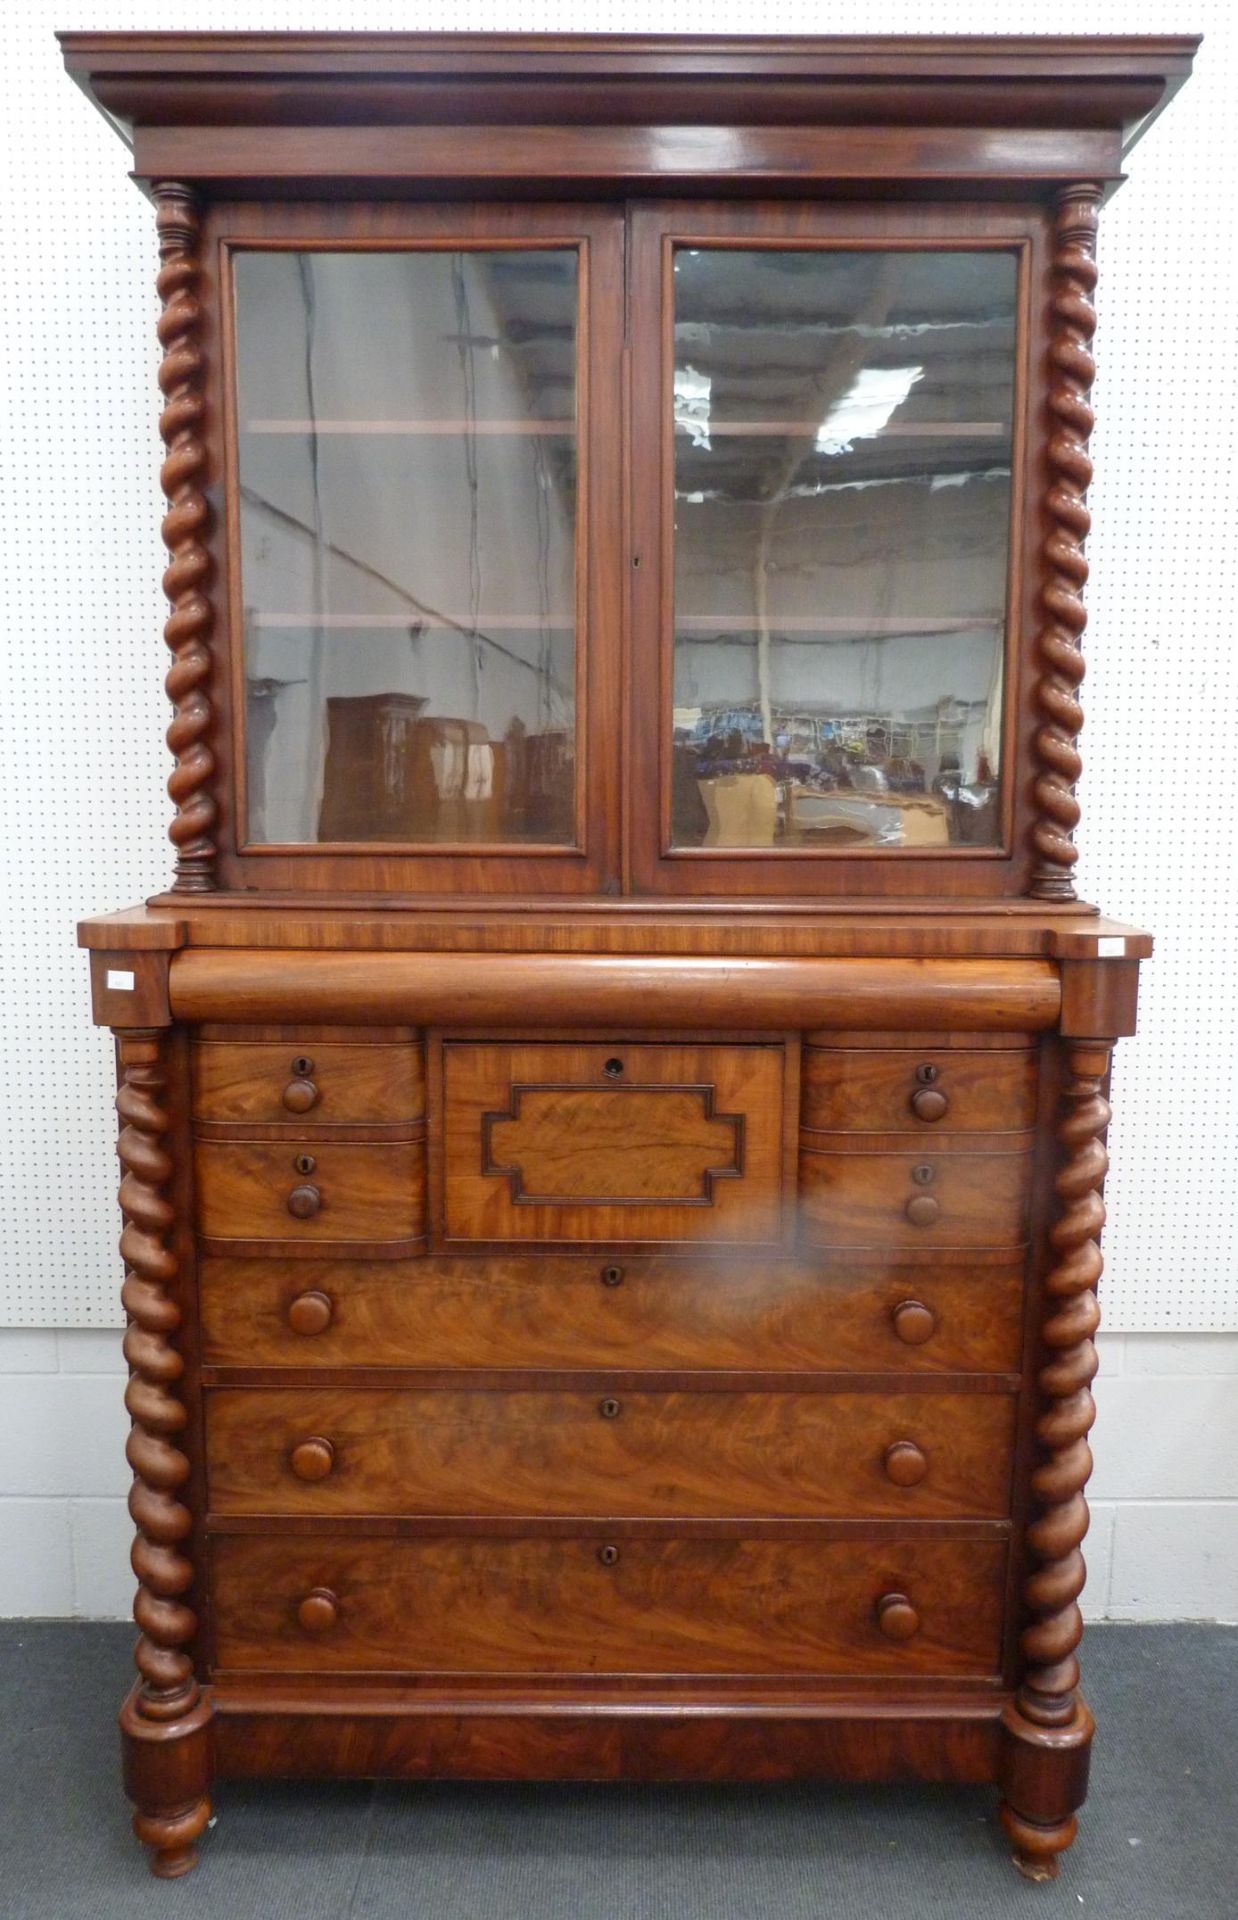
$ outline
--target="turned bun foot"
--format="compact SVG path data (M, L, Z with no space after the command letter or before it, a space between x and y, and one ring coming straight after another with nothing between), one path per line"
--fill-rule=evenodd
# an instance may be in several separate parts
M1054 1824L1041 1824L1029 1821L1004 1801L1000 1808L1001 1823L1012 1846L1012 1861L1017 1871L1028 1880L1042 1882L1057 1878L1059 1873L1059 1854L1069 1848L1076 1836L1077 1822L1073 1814Z
M180 1877L191 1871L198 1863L196 1841L209 1822L211 1811L210 1800L204 1796L179 1812L145 1813L139 1810L133 1817L133 1829L140 1842L151 1850L149 1871L157 1877L171 1879Z

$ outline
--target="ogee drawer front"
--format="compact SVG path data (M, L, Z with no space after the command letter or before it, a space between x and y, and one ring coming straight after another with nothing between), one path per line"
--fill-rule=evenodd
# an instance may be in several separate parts
M1012 1246L1025 1240L1032 1165L1030 1153L935 1153L928 1141L919 1152L880 1153L824 1152L802 1146L800 1157L801 1232L807 1241L825 1245L890 1248Z
M592 1515L647 1517L1004 1516L1008 1510L1014 1402L1006 1393L877 1395L840 1392L617 1392L254 1388L214 1390L208 1394L207 1445L211 1509L217 1514Z
M1036 1104L1036 1053L1029 1051L969 1051L913 1046L906 1051L805 1047L802 1060L801 1125L828 1131L1010 1131L1033 1126Z
M210 1259L200 1262L199 1283L206 1361L220 1365L488 1367L592 1367L733 1369L1005 1370L1019 1364L1022 1257L1013 1253L984 1266L944 1259L937 1265L782 1260L770 1258L519 1256L347 1262Z
M722 1240L740 1243L776 1241L781 1231L784 1054L781 1046L537 1045L453 1042L445 1046L445 1236L450 1241L637 1241Z
M423 1050L419 1044L261 1043L203 1041L193 1048L193 1106L195 1117L214 1121L307 1124L374 1124L421 1120L425 1113Z
M548 1674L828 1674L898 1678L906 1675L987 1676L998 1669L1005 1543L898 1539L891 1542L637 1539L352 1538L321 1536L217 1536L212 1545L216 1664L222 1670Z
M195 1149L199 1226L209 1239L395 1242L418 1238L424 1231L425 1148L423 1140L391 1143L320 1143L305 1134L282 1141L197 1142Z

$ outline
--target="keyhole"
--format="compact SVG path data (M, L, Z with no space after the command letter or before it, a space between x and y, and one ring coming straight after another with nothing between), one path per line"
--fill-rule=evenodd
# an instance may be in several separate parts
M911 1171L911 1177L914 1183L920 1186L926 1186L932 1182L935 1176L934 1169L931 1165L923 1164L914 1167Z
M616 1057L610 1057L604 1064L603 1071L608 1077L615 1078L620 1077L624 1071L624 1064L622 1060Z
M300 1077L305 1077L313 1073L314 1067L314 1062L309 1056L298 1056L291 1061L291 1074Z
M299 1174L306 1175L315 1171L316 1161L313 1155L307 1153L297 1154L294 1160L294 1167Z
M932 1064L924 1064L917 1066L915 1072L915 1078L921 1085L929 1085L935 1082L939 1076L939 1070L937 1066Z

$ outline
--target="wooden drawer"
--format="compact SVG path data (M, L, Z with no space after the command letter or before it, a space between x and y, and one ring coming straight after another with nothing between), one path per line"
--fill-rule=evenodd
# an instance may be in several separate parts
M805 1369L1000 1370L1017 1367L1021 1343L1022 1255L1013 1252L982 1267L961 1261L782 1261L775 1256L699 1257L478 1256L404 1261L339 1261L209 1258L199 1266L205 1360L218 1365L617 1368Z
M937 1049L930 1043L904 1050L806 1047L802 1055L801 1118L803 1127L831 1131L913 1131L920 1132L1021 1130L1035 1125L1038 1058L1033 1051Z
M1031 1153L933 1152L928 1142L917 1151L868 1153L800 1147L800 1191L802 1234L807 1241L830 1245L885 1248L1013 1246L1026 1239L1032 1160ZM847 1137L832 1136L841 1148Z
M643 1538L355 1538L276 1535L272 1537L218 1536L212 1543L216 1665L223 1670L407 1673L816 1675L981 1677L998 1671L1006 1543L895 1538L891 1541ZM903 1594L913 1611L894 1610L910 1636L890 1638L891 1610L882 1600Z
M1004 1516L1008 1510L1014 1403L1005 1393L687 1392L348 1388L217 1389L208 1394L207 1447L211 1509L217 1514L604 1515L634 1517ZM918 1450L922 1462L913 1477L907 1448Z
M425 1113L423 1050L419 1044L271 1043L202 1041L193 1047L193 1110L196 1118L220 1122L288 1123L294 1126L367 1123L378 1124L423 1120Z
M445 1129L445 1235L448 1241L771 1242L782 1232L784 1051L775 1045L695 1046L450 1043L444 1047Z
M418 1239L424 1232L425 1166L423 1140L382 1143L317 1142L311 1135L287 1139L195 1143L195 1160L199 1225L206 1238L316 1243L356 1241L362 1243L404 1242Z

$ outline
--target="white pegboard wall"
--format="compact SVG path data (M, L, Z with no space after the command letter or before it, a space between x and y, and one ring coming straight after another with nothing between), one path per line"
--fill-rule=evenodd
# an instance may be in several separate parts
M1111 1330L1238 1328L1235 1102L1238 1030L1234 951L1238 670L1228 628L1236 585L1231 534L1235 303L1229 113L1238 78L1238 31L1225 0L1097 0L1081 17L1077 4L1008 4L997 19L990 0L836 0L824 15L819 0L601 0L531 3L238 5L219 0L178 10L180 29L410 29L897 33L901 32L1204 32L1207 40L1189 87L1133 154L1129 182L1102 216L1097 454L1086 704L1082 890L1112 913L1154 928L1158 955L1146 972L1139 1038L1119 1049L1104 1309ZM4 418L0 422L0 565L6 585L5 697L0 712L6 906L4 1060L8 1141L0 1158L0 1325L107 1325L119 1322L110 1046L89 1024L85 961L72 944L76 917L137 901L166 882L160 567L153 226L147 204L128 181L124 147L63 74L53 28L154 29L170 24L166 5L31 0L5 8Z

